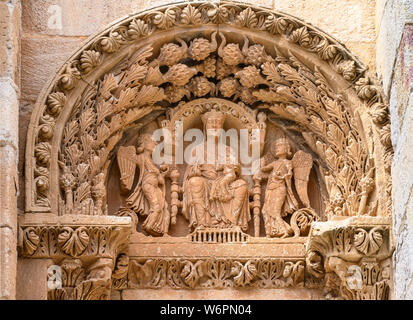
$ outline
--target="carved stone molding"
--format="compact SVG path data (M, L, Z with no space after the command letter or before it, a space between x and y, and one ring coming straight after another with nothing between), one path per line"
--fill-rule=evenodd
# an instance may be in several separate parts
M34 215L27 214L19 218L19 255L26 258L87 258L91 257L96 258L116 258L118 253L126 250L128 245L131 227L129 217L107 217L69 216L59 217L52 215L42 215L38 214Z
M391 290L391 256L393 251L390 227L390 219L383 217L354 217L339 221L319 222L313 224L306 247L306 264L307 272L315 279L324 279L324 291L327 299L382 300L389 299Z
M165 286L175 289L221 289L231 287L242 288L246 287L269 288L304 287L304 277L305 263L304 259L290 259L270 258L266 259L214 258L176 258L164 259L156 258L136 259L129 259L129 270L121 279L117 276L112 277L113 289L142 288L160 289Z

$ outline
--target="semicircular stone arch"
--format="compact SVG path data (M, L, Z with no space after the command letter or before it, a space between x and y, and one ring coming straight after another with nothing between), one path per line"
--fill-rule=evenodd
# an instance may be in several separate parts
M250 117L256 118L258 114L265 113L267 122L280 129L292 143L295 150L301 149L312 155L320 188L324 188L322 220L333 220L338 217L367 216L391 216L391 185L390 166L393 154L390 136L388 107L380 87L365 65L334 38L309 24L289 15L250 5L223 1L219 3L199 2L173 4L138 13L117 21L89 39L62 67L43 90L37 101L28 130L26 153L26 212L57 215L78 214L107 215L106 192L107 177L120 145L127 139L129 130L144 127L158 118L167 123L173 113L186 103L198 99L213 99L228 100L241 106ZM313 251L325 258L326 246L315 246ZM84 199L91 200L87 209Z

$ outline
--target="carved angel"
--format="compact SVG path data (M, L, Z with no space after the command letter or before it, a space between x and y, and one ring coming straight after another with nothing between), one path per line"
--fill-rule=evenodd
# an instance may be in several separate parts
M136 167L137 165L139 169L139 177L138 182L134 190L126 200L127 206L134 211L139 214L147 217L142 225L145 231L152 235L157 236L165 234L168 232L171 217L165 197L165 176L168 171L158 169L152 159L152 153L156 145L150 134L143 134L138 139L138 153L135 152L135 147L120 147L117 155L119 168L121 173L121 187L129 191L133 183Z
M307 193L308 178L312 165L312 156L302 151L298 151L294 156L292 160L287 159L291 155L290 146L288 140L284 138L279 138L271 147L271 152L276 160L261 168L261 172L269 172L264 205L262 210L267 237L278 237L285 238L292 235L293 231L289 224L282 218L288 214L291 214L299 208L299 204L293 192L292 183L292 178L294 173L295 187L300 200L306 207L310 206Z

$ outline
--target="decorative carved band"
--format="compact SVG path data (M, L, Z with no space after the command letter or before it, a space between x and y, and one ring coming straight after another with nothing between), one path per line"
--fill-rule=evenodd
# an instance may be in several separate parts
M176 289L221 289L229 287L283 288L290 287L303 287L305 263L304 259L281 259L277 258L249 259L227 258L223 259L207 258L175 258L161 259L157 258L137 259L129 259L129 272L122 277L116 275L112 276L112 289L141 288L148 288L157 289L167 286Z
M112 218L100 217L94 220L87 217L78 217L77 219L49 216L48 221L54 219L57 223L42 223L39 219L39 214L34 217L23 217L19 222L19 250L20 256L28 258L68 258L72 257L81 258L91 257L96 258L115 258L118 252L126 249L129 242L130 230L130 218L125 217L110 217ZM32 222L30 218L35 218L33 220L38 222Z

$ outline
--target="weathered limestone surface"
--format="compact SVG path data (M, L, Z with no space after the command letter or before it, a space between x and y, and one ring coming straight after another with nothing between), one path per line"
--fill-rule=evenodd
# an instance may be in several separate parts
M137 1L129 0L123 1L111 0L107 1L95 0L76 0L72 1L60 0L26 0L22 5L22 12L24 18L22 22L23 32L31 34L36 33L44 35L75 36L88 36L96 32L117 19L134 12L141 11L147 7L152 5L152 1L144 0Z
M17 286L16 299L19 300L46 300L48 288L47 287L47 275L49 267L55 263L50 259L27 259L19 258L17 265L17 281L16 288Z
M377 72L382 81L385 92L390 102L391 128L392 141L395 153L392 169L393 189L393 227L396 249L393 257L394 275L394 299L412 299L413 295L412 277L413 273L413 249L412 245L413 237L412 212L413 200L412 196L413 180L413 172L412 168L413 156L411 151L413 146L413 112L412 85L413 67L412 61L413 55L413 30L412 26L413 18L413 1L401 0L382 0L377 2L376 13L377 43L376 51L377 63Z
M17 245L16 241L17 237L17 186L18 122L18 117L19 105L18 101L19 91L19 55L20 21L20 1L0 1L0 110L2 123L0 129L0 180L2 184L0 190L0 299L14 299L16 292L16 283Z
M36 101L38 95L43 87L51 77L78 47L80 47L85 37L75 38L57 37L26 37L25 34L21 41L22 51L22 100L32 102Z
M406 0L388 0L385 2L381 0L381 5L378 10L378 15L376 18L378 24L377 33L377 47L376 52L377 58L377 72L382 79L385 92L388 94L391 86L394 66L397 56L400 51L398 50L404 31L405 25L413 22L412 11L413 13L413 5L412 1Z
M159 300L157 299L166 300L240 300L244 299L263 300L278 300L282 299L293 300L320 300L324 299L322 295L321 290L297 289L256 289L240 290L228 288L229 289L215 290L211 289L205 290L185 290L163 289L161 294L157 289L141 289L137 290L129 289L120 292L121 300ZM113 297L117 297L116 293Z

